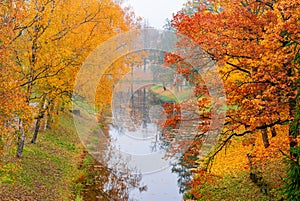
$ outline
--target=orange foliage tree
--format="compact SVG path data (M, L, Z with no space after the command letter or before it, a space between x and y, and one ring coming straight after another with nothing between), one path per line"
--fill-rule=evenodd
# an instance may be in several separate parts
M172 21L172 25L179 33L187 36L194 41L215 60L225 85L228 105L225 126L217 145L203 166L207 166L213 159L234 137L249 136L248 140L255 137L261 141L264 148L265 156L270 156L272 152L287 151L288 147L293 147L297 145L297 137L299 130L295 132L291 129L286 129L285 140L269 140L277 137L278 130L294 121L297 103L296 95L299 88L299 24L299 15L300 9L299 2L295 1L280 0L271 2L267 1L250 0L244 1L237 0L221 1L209 0L198 2L198 12L179 12ZM169 54L165 60L170 64L177 64L178 73L184 68L187 74L195 74L194 70L177 56ZM181 41L178 47L186 47L185 42ZM206 95L206 91L200 90L200 94ZM201 102L208 100L203 99L199 104L206 105ZM276 143L275 149L271 142ZM257 154L263 154L259 150ZM258 133L260 138L256 137Z
M13 115L13 111L18 110L18 119L22 119L23 114L29 116L30 121L21 123L25 128L24 133L28 133L29 129L34 121L34 133L31 141L35 143L41 126L42 120L45 120L45 129L60 108L68 107L70 101L76 74L87 55L102 42L122 31L127 31L132 22L132 16L121 9L120 5L116 4L109 0L99 1L94 0L82 1L78 0L72 1L37 0L39 1L6 1L0 4L1 8L1 54L1 60L4 67L0 69L3 88L3 103L0 107L2 112ZM24 134L20 143L20 149L24 144L25 136ZM26 108L32 111L32 115L28 112ZM21 156L21 148L17 156ZM6 124L1 123L1 126Z

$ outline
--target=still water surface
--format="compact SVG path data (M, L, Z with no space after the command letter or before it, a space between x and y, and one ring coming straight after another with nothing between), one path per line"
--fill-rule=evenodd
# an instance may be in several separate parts
M155 171L151 173L146 173L142 174L142 178L141 183L147 186L147 191L140 192L138 189L136 189L130 192L130 197L142 201L157 201L161 200L168 201L178 201L182 200L182 194L180 194L177 182L178 176L176 173L172 173L171 166L168 159L163 159L164 155L164 150L158 147L160 142L156 135L152 134L156 134L157 124L147 123L147 129L140 129L136 131L128 131L127 129L123 129L122 132L114 127L110 126L109 133L115 144L125 156L128 154L140 157L144 157L148 160L148 155L155 153L160 152L159 157L155 157L155 159L149 159L150 161L139 160L134 164L136 162L129 161L128 165L134 167L134 166L139 170L144 170L148 168L144 166L146 162L149 168L153 165L151 163L161 164L158 169L152 169ZM144 139L137 137L142 135Z
M161 125L157 122L166 118L164 115L161 103L150 91L151 84L150 86L138 89L130 98L130 105L124 106L120 103L115 103L119 106L115 110L115 117L114 121L109 127L109 134L113 144L120 152L122 156L129 158L127 162L128 167L135 169L142 174L141 184L146 186L147 190L141 192L137 189L132 190L129 194L132 198L142 201L154 201L158 200L171 201L178 201L182 200L182 196L179 192L177 180L178 175L172 172L171 162L176 163L175 159L165 157L167 148L163 139L161 129ZM130 113L129 117L126 113ZM131 120L128 122L128 117Z
M151 88L160 84L153 81L155 76L148 76L150 81L148 83L142 82L132 83L132 74L128 83L124 82L122 87L120 84L115 91L112 106L112 115L104 126L105 128L105 135L100 136L97 141L97 135L86 137L85 145L87 146L90 152L95 152L94 156L100 163L101 168L96 177L98 181L86 189L86 195L93 194L93 196L88 196L88 201L105 200L113 201L124 200L151 201L181 201L183 196L181 192L183 183L178 183L178 180L186 180L187 172L180 169L173 173L172 169L179 164L178 159L171 157L166 157L170 141L162 134L164 126L161 122L171 117L164 113L164 101L152 92ZM97 142L105 141L105 152L98 150ZM176 109L173 115L179 115ZM132 185L132 181L139 183ZM97 195L97 193L98 189L101 195ZM81 123L84 125L88 122ZM98 183L98 187L94 186Z

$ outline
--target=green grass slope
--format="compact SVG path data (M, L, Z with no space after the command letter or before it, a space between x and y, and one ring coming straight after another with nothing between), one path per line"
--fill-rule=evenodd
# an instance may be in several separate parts
M16 159L12 153L10 162L3 166L2 170L0 170L0 201L11 200L24 200L28 201L33 200L53 200L57 201L62 200L81 200L80 192L81 188L79 181L81 181L86 171L81 169L82 163L85 159L84 149L77 135L72 118L71 114L64 114L59 117L59 123L57 127L45 132L41 132L38 137L37 144L31 144L28 139L24 148L23 157L22 159Z

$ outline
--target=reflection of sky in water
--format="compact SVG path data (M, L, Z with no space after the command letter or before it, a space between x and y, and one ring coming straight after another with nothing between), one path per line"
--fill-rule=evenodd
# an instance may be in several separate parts
M143 176L142 183L144 183L148 187L147 191L140 193L137 191L132 192L133 197L140 201L181 201L183 196L179 194L179 191L177 185L177 178L176 174L172 174L171 172L171 168L168 168L161 171Z
M116 152L120 151L122 158L126 160L127 166L131 169L135 169L139 172L143 173L141 185L147 185L147 191L140 192L136 189L129 193L131 197L139 201L182 201L182 196L179 192L179 188L177 183L178 177L177 173L172 174L170 162L174 163L175 159L164 159L166 153L165 146L162 141L160 129L156 122L163 122L166 118L162 105L162 101L154 94L150 92L150 88L156 85L170 87L173 83L173 70L168 68L163 68L160 66L147 66L148 70L136 69L132 69L132 72L122 79L125 82L119 82L114 93L112 108L113 110L113 118L109 133L112 140L112 145L116 148ZM114 159L111 158L109 163L114 164ZM143 83L138 81L143 79ZM168 90L170 94L175 94Z
M157 125L152 123L148 123L146 128L140 128L135 130L137 131L127 131L129 130L125 128L119 129L115 128L111 128L110 133L111 138L115 142L115 146L123 152L125 152L129 154L138 155L150 154L156 151L161 150L160 144L161 144L159 140L160 132L157 127Z
M132 197L140 201L178 201L182 200L182 195L179 194L179 190L177 184L177 175L172 173L169 161L163 159L165 152L160 145L159 136L159 132L156 124L151 123L147 123L147 128L145 129L140 128L135 131L129 131L125 128L110 127L110 135L113 140L115 146L120 150L123 157L127 158L129 154L131 160L127 162L129 167L134 167L143 172L148 172L148 170L153 173L144 174L141 183L147 186L147 190L140 193L137 189L131 192ZM156 141L156 150L153 148Z

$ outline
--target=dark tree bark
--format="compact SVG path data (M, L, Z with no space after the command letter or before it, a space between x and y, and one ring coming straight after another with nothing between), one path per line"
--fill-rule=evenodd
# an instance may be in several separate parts
M272 127L271 130L272 137L276 137L277 135L277 133L275 127Z
M265 148L268 148L270 145L269 141L268 136L267 128L263 129L262 130L262 137L263 143Z
M36 143L36 141L40 127L40 123L41 123L42 116L39 116L36 121L33 135L31 142L32 143Z
M16 156L19 158L23 157L22 156L23 149L25 142L25 135L23 125L22 120L19 120L19 127L20 135L17 151Z
M249 154L247 154L248 160L249 160L250 170L250 176L249 174L250 179L253 183L259 187L262 193L270 197L272 201L272 195L270 194L270 190L268 185L263 179L261 172L257 171L252 162L252 156Z

